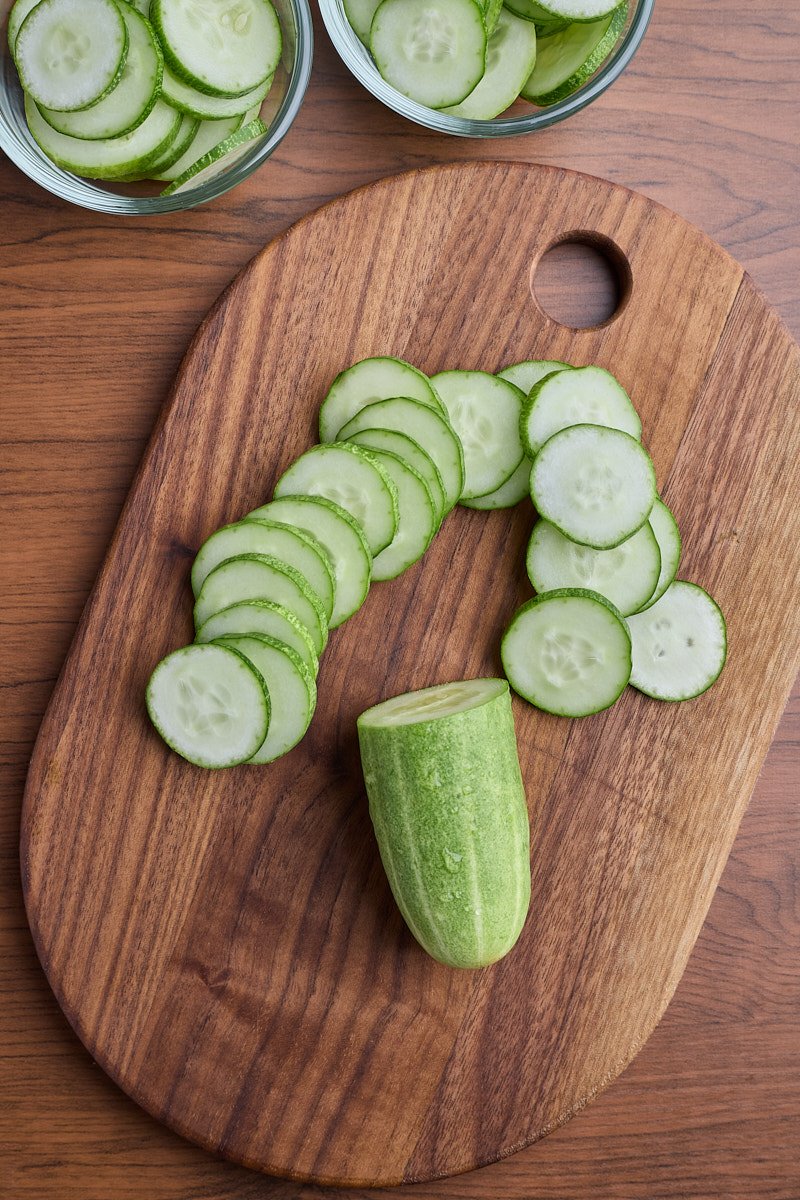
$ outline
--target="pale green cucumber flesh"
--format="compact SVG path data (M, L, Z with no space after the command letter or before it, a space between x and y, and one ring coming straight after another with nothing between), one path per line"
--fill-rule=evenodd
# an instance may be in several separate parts
M280 59L282 38L279 20L270 0L238 0L235 6L207 4L200 0L151 0L151 19L158 33L166 60L175 76L202 93L223 98L239 97L254 90L273 74Z
M384 356L362 359L340 373L334 380L320 408L319 421L320 443L335 441L346 423L364 407L377 401L400 396L408 397L443 414L444 409L427 376L405 360Z
M428 548L438 528L436 512L430 490L421 474L400 457L389 451L369 450L396 487L398 513L396 533L390 544L373 559L372 578L377 581L393 579L420 559Z
M433 460L420 445L411 438L395 430L373 429L366 429L350 436L347 440L368 449L388 451L399 456L420 474L428 486L435 509L437 529L445 514L446 501L441 475ZM525 487L527 493L528 479L526 475Z
M229 160L236 151L245 148L252 141L266 134L267 130L265 124L258 118L249 121L199 158L187 168L160 194L164 196L172 195L184 187L198 187L209 179L215 177L230 166Z
M594 424L622 430L640 441L642 428L640 419L628 395L619 383L607 370L594 366L556 371L546 375L533 385L524 404L520 424L522 438L526 451L532 459L547 440L562 429L578 424Z
M461 500L461 505L467 508L483 511L497 510L514 506L529 497L531 460L525 456L514 474L497 489L485 495Z
M613 13L594 22L573 24L539 38L536 66L521 90L522 97L541 107L557 103L578 90L597 70L613 50L623 31L627 17L627 3L623 2Z
M255 765L268 763L285 754L299 742L306 732L313 716L316 704L316 687L314 678L297 653L287 645L272 637L260 634L249 634L241 636L226 636L215 644L233 648L246 658L263 678L272 700L270 721L265 740L248 761Z
M476 86L484 73L487 41L482 9L476 0L382 0L373 18L370 35L370 49L381 76L395 89L419 103L435 109L445 108L463 101Z
M545 376L560 371L573 369L569 364L556 360L524 360L507 366L497 373L499 377L513 384L528 395L534 385L542 380Z
M669 585L663 596L645 611L628 618L633 650L633 666L630 682L637 690L656 699L677 702L695 698L707 690L719 677L727 658L727 635L725 619L717 603L700 586L684 581L675 581Z
M27 13L19 28L13 47L13 55L23 89L37 105L60 111L73 111L87 108L97 103L117 85L126 61L128 46L128 33L121 9L113 0L42 0Z
M369 50L371 25L376 11L381 0L344 0L344 6L345 14L350 25L364 46Z
M508 687L502 680L472 680L431 688L394 699L365 712L358 720L359 743L371 814L382 859L396 901L412 933L423 948L442 963L458 968L477 968L495 961L511 950L524 924L530 898L529 826Z
M281 641L298 655L315 678L319 668L319 660L312 637L307 628L292 611L280 604L266 600L239 601L210 616L197 631L195 640L201 644L234 635L263 634Z
M449 114L472 120L490 120L502 113L514 103L534 68L537 50L536 29L527 21L501 7L487 42L485 73L469 95L460 103L440 110Z
M44 120L32 99L26 95L25 104L26 118L31 135L46 155L59 166L68 171L91 178L121 180L132 175L143 175L171 144L181 123L181 114L158 99L148 117L131 132L120 137L93 141L86 141L58 133Z
M38 4L40 0L16 0L9 14L7 28L7 42L13 58L13 54L17 36L23 22L33 8Z
M269 91L273 81L273 76L269 76L263 83L242 96L226 98L205 95L178 78L167 64L165 64L162 83L163 98L174 107L187 114L201 120L225 120L248 113L254 106L260 106Z
M539 520L534 527L529 543L526 560L528 575L533 587L539 593L562 588L582 588L596 592L608 599L625 616L637 612L654 593L661 567L661 555L656 537L648 521L629 538L616 547L605 550L597 550L574 543L547 521Z
M520 419L524 394L511 384L483 371L445 371L433 377L431 381L445 406L451 424L462 445L464 458L464 481L461 498L467 499L486 494L499 488L519 467L524 454L520 434Z
M536 20L551 21L564 20L572 23L593 22L607 16L624 4L625 0L531 0L531 4L540 12L541 18L537 16Z
M240 128L242 123L241 115L224 120L200 121L192 140L185 149L182 155L153 177L166 181L175 181L202 156L217 146Z
M639 611L643 611L652 606L665 592L676 576L681 554L681 537L677 523L669 508L657 497L649 517L649 524L657 540L660 552L661 568L656 588L648 600L642 604Z
M619 698L631 676L631 639L624 619L609 601L592 591L581 589L557 589L534 597L518 610L502 638L501 656L505 673L515 691L533 705L551 714L576 718L590 715L609 707Z

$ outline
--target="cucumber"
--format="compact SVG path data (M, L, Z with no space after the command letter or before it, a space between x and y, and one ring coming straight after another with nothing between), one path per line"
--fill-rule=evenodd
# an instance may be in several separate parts
M590 78L612 51L623 31L627 17L627 3L623 2L609 15L593 22L570 24L564 30L553 29L548 36L539 38L536 66L521 90L522 97L539 106L546 106L557 103L577 90Z
M390 544L397 532L398 514L396 489L390 478L370 452L346 442L336 442L315 446L295 461L279 479L274 491L275 497L294 495L322 496L333 501L349 512L362 528L373 557Z
M33 8L38 4L40 0L16 0L9 14L7 28L7 40L10 52L13 56L17 36L23 22Z
M210 616L196 632L197 643L204 643L235 635L264 634L285 644L297 654L315 678L319 669L319 661L311 635L306 627L291 611L280 604L265 600L239 601Z
M557 18L533 0L504 0L505 7L514 14L536 25L537 35L540 28L565 27L569 22L562 18Z
M560 430L578 424L600 425L621 430L641 441L641 421L627 393L609 372L599 367L591 366L550 373L534 384L523 407L521 422L521 433L528 455L533 458L549 438Z
M110 93L88 109L74 112L63 112L39 106L41 114L54 129L68 136L89 140L116 138L137 128L151 112L159 96L163 69L163 56L151 24L129 4L121 4L120 9L128 32L128 51L125 64L118 83Z
M242 116L236 116L226 120L200 121L193 138L187 146L182 155L157 174L154 172L152 177L167 181L173 181L177 179L202 156L218 145L242 126Z
M648 519L656 498L655 472L650 457L634 437L618 430L591 424L578 424L562 430L550 438L536 456L531 473L531 497L538 512L570 539L598 549L610 549L634 534Z
M494 491L510 478L523 460L523 448L520 436L520 418L524 394L513 385L492 375L478 371L447 371L434 376L431 381L446 408L451 423L463 447L464 461L464 480L461 497L467 499Z
M528 575L534 589L539 593L561 588L579 588L594 591L606 598L625 616L638 611L654 593L661 569L661 556L655 535L648 521L632 536L613 549L597 550L572 542L546 520L539 520L534 527L529 544L526 561Z
M377 401L401 396L416 400L444 415L444 409L427 376L404 360L387 357L375 357L361 360L337 376L320 408L319 420L320 442L336 441L344 425L364 407Z
M241 636L226 636L213 644L234 649L250 663L264 680L268 691L273 700L268 731L261 745L248 761L255 765L268 763L285 754L299 742L306 732L313 716L316 705L316 687L314 678L298 654L286 644L270 636L254 633Z
M194 188L214 177L231 165L224 162L233 152L267 133L267 127L258 117L248 121L186 168L160 195L169 196L190 185Z
M505 367L497 373L499 377L513 384L528 395L534 385L548 375L556 372L573 369L569 364L556 360L525 360Z
M557 589L532 598L518 610L502 638L501 656L505 673L515 691L535 706L552 714L576 718L590 715L611 706L622 693L631 676L631 637L623 617L609 601L595 592L583 589Z
M476 0L382 0L373 19L370 36L370 49L380 74L394 88L411 99L430 108L439 109L458 104L470 94L484 74L487 42L482 10Z
M217 97L205 95L178 78L166 63L162 83L163 98L172 106L189 115L201 120L223 120L246 114L253 108L262 104L273 82L273 76L270 76L255 88L241 96L230 98Z
M13 54L22 87L35 103L51 109L66 111L84 109L96 103L117 85L125 64L128 47L128 32L120 7L112 0L41 0L22 21L13 46Z
M235 6L207 3L203 0L152 0L150 18L158 33L166 59L174 75L201 93L226 98L241 96L255 89L274 73L281 56L282 40L279 20L270 0L236 0Z
M222 562L239 554L254 553L271 555L295 568L305 577L322 603L327 619L333 610L334 582L333 570L328 554L317 540L309 533L280 523L250 518L219 529L203 543L194 561L191 576L191 584L195 597L199 594L203 583L211 570Z
M249 553L235 556L216 566L205 580L194 605L194 624L198 631L212 615L240 601L266 599L282 605L290 610L309 630L317 655L321 654L327 642L328 627L322 603L303 575L293 567L272 556Z
M264 679L246 658L231 647L195 644L173 652L161 661L152 673L146 691L146 704L151 721L166 743L181 756L196 765L208 768L230 767L248 761L264 742L270 723L270 698Z
M530 900L529 822L517 751L510 697L505 680L478 679L441 685L390 699L368 710L358 718L358 733L369 806L380 853L394 897L415 939L436 960L456 968L479 968L499 959L513 947L525 922Z
M676 702L694 698L708 689L720 675L727 657L727 635L725 619L719 607L709 594L697 585L686 581L677 581L670 584L660 599L644 612L628 618L633 650L633 667L630 682L640 692L657 699Z
M646 603L642 604L639 611L643 611L652 606L665 592L676 576L681 554L681 538L677 523L669 508L657 497L649 517L649 523L656 538L660 550L661 568L656 588Z
M345 440L366 429L377 428L393 430L407 435L419 444L433 460L440 474L445 492L445 509L448 513L460 499L464 484L464 456L460 440L446 417L430 407L408 397L396 397L391 399L373 402L356 413L340 431L340 437Z
M379 581L395 578L419 559L426 551L438 529L435 507L428 487L422 475L396 454L388 451L370 450L369 454L384 470L395 486L397 497L398 516L396 533L390 544L374 557L372 571L373 579Z
M482 7L484 24L486 30L487 40L491 38L497 27L501 15L503 11L503 0L482 0L481 7Z
M146 177L140 176L126 177L126 179L133 180L144 178L158 179L159 172L164 171L182 156L192 141L200 124L198 120L184 113L172 141L155 161L150 166Z
M380 0L344 0L343 6L347 20L359 39L368 50L369 50L371 25Z
M87 141L62 134L53 129L42 116L31 97L26 95L25 103L26 118L31 135L46 155L62 169L92 178L115 180L134 175L144 175L151 164L159 158L175 138L181 123L181 114L159 100L145 120L131 132L120 137L93 141Z
M447 113L473 120L490 120L503 112L513 104L534 69L537 51L537 38L535 26L501 7L487 44L485 73L469 95L459 103L441 110Z
M333 611L329 623L330 629L339 626L359 609L368 594L371 573L372 557L362 529L356 520L339 505L325 498L295 495L282 497L253 511L249 517L287 524L312 534L326 550L332 562L335 583Z
M352 435L346 440L369 449L388 451L399 456L420 474L428 486L435 509L437 530L445 514L445 495L441 475L432 458L411 438L394 430L378 429L366 429ZM526 476L526 492L528 483Z
M536 7L541 11L543 20L553 22L563 20L571 22L594 22L601 18L609 15L623 4L625 0L536 0Z

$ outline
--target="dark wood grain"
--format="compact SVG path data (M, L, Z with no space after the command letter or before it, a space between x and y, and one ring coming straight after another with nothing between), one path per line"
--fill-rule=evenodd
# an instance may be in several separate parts
M0 1193L21 1200L138 1200L318 1196L320 1191L269 1180L208 1156L157 1125L112 1085L70 1033L40 973L23 916L16 863L18 817L26 766L39 721L148 435L191 334L218 291L267 239L337 192L408 166L485 155L485 146L435 137L386 113L348 77L319 28L314 79L300 119L273 162L227 198L185 217L123 222L71 209L39 191L6 162L0 163L3 222L0 237L0 411L3 423L0 592L2 596L2 799L0 803ZM502 1164L410 1194L611 1200L676 1197L795 1200L800 1191L796 1125L800 1109L800 916L797 905L800 696L784 717L686 973L662 1023L627 1072L577 1120ZM800 332L798 221L800 110L796 64L800 53L797 10L784 4L725 0L701 8L684 0L659 0L651 30L633 66L609 94L577 119L535 137L492 144L493 156L572 165L635 186L701 225L741 261L795 331Z
M671 998L703 919L796 671L798 647L792 582L800 576L800 526L792 496L778 488L800 456L800 351L731 257L680 218L626 189L561 169L486 163L417 171L357 191L299 223L256 258L216 305L189 350L165 416L155 432L42 727L29 774L22 830L23 882L37 948L59 1001L93 1056L146 1109L202 1145L272 1173L354 1187L431 1180L492 1162L553 1131L608 1084L640 1049ZM213 529L260 504L281 472L313 441L318 406L328 383L346 364L369 353L398 353L430 372L460 364L492 370L523 357L553 357L610 366L634 397L661 485L685 532L684 573L710 585L727 615L733 654L719 686L690 706L657 705L631 690L613 710L577 724L551 719L517 701L517 731L533 826L533 895L528 922L513 955L484 972L453 972L424 956L398 918L374 851L353 735L358 712L397 691L495 671L499 636L527 587L521 565L531 516L524 506L491 516L460 511L449 520L421 564L383 588L332 639L319 676L319 705L307 740L266 771L201 772L169 752L146 721L141 698L151 664L190 635L187 557ZM547 247L574 234L608 249L628 281L617 314L604 325L576 330L549 319L532 295L531 276Z

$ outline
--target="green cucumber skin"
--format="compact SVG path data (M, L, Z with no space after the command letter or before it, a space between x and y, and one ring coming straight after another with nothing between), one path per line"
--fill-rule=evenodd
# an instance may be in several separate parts
M416 939L432 957L453 968L479 968L498 960L512 948L523 928L530 901L529 821L517 750L510 694L507 689L478 707L428 721L390 727L372 727L360 718L357 726L370 810L381 856L396 902Z

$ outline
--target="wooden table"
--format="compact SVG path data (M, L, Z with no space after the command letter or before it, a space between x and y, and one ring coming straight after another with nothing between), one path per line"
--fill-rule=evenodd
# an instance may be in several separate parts
M274 159L237 191L207 207L172 217L125 221L73 209L37 189L6 161L1 162L0 389L3 487L0 586L2 621L2 800L0 804L0 1197L5 1200L234 1200L321 1196L322 1190L268 1179L208 1156L157 1125L110 1083L75 1039L46 986L28 934L17 878L18 819L27 761L44 708L153 422L193 330L212 300L259 247L301 215L340 192L388 173L433 162L495 156L573 166L636 187L699 224L743 262L797 336L800 332L798 201L800 194L800 12L777 0L659 0L653 25L633 66L610 94L571 122L530 138L484 144L443 138L406 124L373 101L345 72L319 23L314 76L302 114ZM800 1192L800 911L797 904L800 833L800 690L784 717L688 970L663 1022L628 1071L585 1113L538 1145L484 1171L412 1190L417 1200L513 1197L519 1200L666 1200L672 1198L796 1200Z

